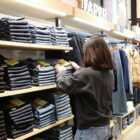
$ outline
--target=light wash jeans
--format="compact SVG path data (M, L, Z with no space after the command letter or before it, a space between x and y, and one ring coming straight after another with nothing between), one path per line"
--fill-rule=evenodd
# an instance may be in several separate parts
M109 128L109 125L105 126L99 127L93 127L88 129L82 130L77 129L76 136L75 135L75 140L109 140L107 139L111 136L111 132Z

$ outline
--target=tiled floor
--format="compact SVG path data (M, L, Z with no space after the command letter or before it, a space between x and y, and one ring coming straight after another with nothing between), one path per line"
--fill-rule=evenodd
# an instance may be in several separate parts
M129 135L124 139L127 140L140 140L140 125L139 125L135 127L136 128L132 130L130 134L129 132Z

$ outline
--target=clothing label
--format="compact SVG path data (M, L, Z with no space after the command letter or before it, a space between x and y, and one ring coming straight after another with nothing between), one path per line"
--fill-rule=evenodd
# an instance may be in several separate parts
M5 63L11 66L13 66L19 63L17 60L13 59L8 59L3 61L5 62Z
M58 61L59 64L64 66L68 66L69 64L70 63L62 59Z
M113 50L118 50L118 48L119 47L115 46L114 45Z
M38 98L34 100L34 103L39 104L41 106L43 106L47 104L48 102L39 98Z
M60 124L60 128L63 128L65 125L65 123L61 123L63 124Z
M17 106L20 106L26 103L17 98L13 98L15 99L10 100L10 104L11 103Z
M50 66L50 64L43 61L37 61L37 65L39 65L43 67L48 66Z

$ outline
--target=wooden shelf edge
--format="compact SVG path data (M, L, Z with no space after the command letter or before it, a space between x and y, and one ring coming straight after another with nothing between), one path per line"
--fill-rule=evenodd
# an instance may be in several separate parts
M33 132L31 132L27 134L22 136L15 139L11 139L9 138L6 140L23 140L35 135L47 130L56 126L60 124L65 122L74 118L74 115L71 116L66 118L56 122L56 123L53 124L43 128L39 129L34 129Z
M0 41L0 48L6 48L10 49L8 48L13 49L23 49L38 50L72 50L72 47L59 46L47 45L38 44L24 43L17 42L7 41Z
M130 114L135 112L135 110L133 110L127 113L122 116L115 116L114 114L114 117L121 118L123 118Z
M114 127L114 121L112 119L110 122L110 128Z
M0 98L3 97L11 96L16 95L27 93L38 91L49 89L55 88L58 86L54 85L48 85L50 86L46 86L34 87L26 89L19 90L9 91L5 91L5 92L0 94Z
M114 30L114 24L112 24L112 23L101 18L91 14L87 12L82 9L76 8L74 8L74 12L73 17L76 18L77 18L87 21L87 22L93 24L91 23L95 23L97 26L101 26L101 30L104 26L104 28L108 28L110 31L113 30Z
M136 108L140 107L140 103L139 103L135 105L135 109L138 109Z

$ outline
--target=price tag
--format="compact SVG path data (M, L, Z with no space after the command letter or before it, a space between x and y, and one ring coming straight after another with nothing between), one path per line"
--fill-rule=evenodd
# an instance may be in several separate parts
M20 106L26 103L17 98L13 98L15 99L10 100L10 104L11 103L17 106Z
M39 104L41 106L43 106L47 104L48 102L39 98L38 98L34 100L34 103Z
M8 59L3 61L5 62L5 63L11 66L13 66L19 63L17 60L13 59Z

